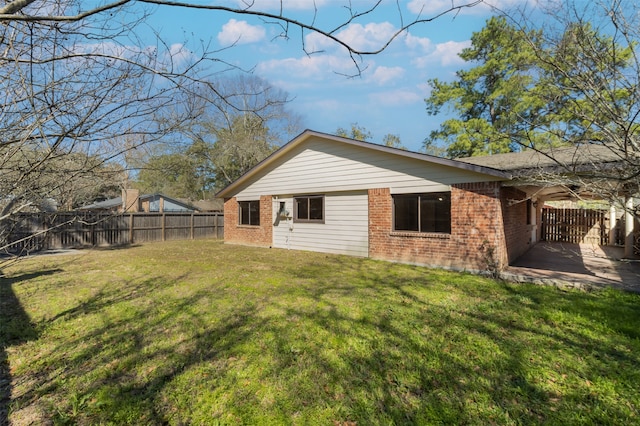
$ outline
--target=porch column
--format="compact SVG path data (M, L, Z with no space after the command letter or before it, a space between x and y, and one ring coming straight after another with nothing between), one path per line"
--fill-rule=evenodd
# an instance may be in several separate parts
M539 201L536 199L532 199L529 208L529 213L531 216L531 242L534 246L538 241L538 225L537 221L538 205Z
M628 196L625 201L625 239L624 254L625 258L632 258L634 253L633 252L634 234L633 236L634 226L634 217L631 212L633 209L633 198L630 196Z
M609 245L612 246L616 244L615 237L616 237L615 232L617 221L616 210L615 205L611 205L610 208L609 217L610 215L609 222L609 228L608 232L609 238L608 236Z

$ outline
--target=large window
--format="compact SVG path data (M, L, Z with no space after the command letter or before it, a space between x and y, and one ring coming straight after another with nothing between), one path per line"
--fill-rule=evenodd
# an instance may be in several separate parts
M239 201L239 222L241 225L245 225L260 226L260 201Z
M314 195L312 196L304 196L294 197L294 222L309 222L324 223L324 196L320 195Z
M430 233L451 233L451 196L450 192L437 192L439 193L393 195L394 211L394 231L406 231Z

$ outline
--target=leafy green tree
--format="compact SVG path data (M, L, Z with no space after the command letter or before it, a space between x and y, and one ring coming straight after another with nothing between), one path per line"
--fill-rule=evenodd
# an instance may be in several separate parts
M428 81L432 89L430 97L426 99L427 113L431 115L439 115L446 106L456 117L445 120L438 130L433 131L425 141L426 150L439 142L443 142L447 148L447 155L451 157L460 157L508 152L518 149L517 139L521 124L521 114L526 111L538 109L541 105L528 94L534 84L534 72L537 61L529 42L538 38L535 32L524 34L509 24L504 17L491 17L481 31L473 34L470 47L463 50L459 56L469 64L476 64L472 69L457 71L455 81L449 83L434 79Z
M425 141L426 150L445 145L447 156L454 158L517 151L528 148L542 150L550 147L598 141L606 137L607 129L632 122L634 118L622 119L629 102L634 102L633 85L629 86L625 73L633 57L632 43L626 46L617 44L613 37L597 30L588 22L566 20L562 29L552 32L516 26L508 23L505 17L492 17L480 32L473 34L471 46L461 52L460 57L474 66L467 70L457 71L455 81L448 83L434 79L428 81L433 90L426 102L428 115L438 115L445 107L455 116L444 121L438 130L433 131Z

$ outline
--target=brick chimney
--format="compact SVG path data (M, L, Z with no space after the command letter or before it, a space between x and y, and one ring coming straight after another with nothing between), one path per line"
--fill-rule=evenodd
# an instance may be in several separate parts
M122 189L123 211L126 212L139 212L139 189Z

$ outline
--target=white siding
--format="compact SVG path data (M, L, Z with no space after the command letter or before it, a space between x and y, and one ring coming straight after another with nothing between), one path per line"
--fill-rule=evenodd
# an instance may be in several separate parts
M324 223L293 223L292 219L287 220L281 219L273 229L273 246L277 248L285 248L368 257L368 196L366 192L331 193L317 192L324 195L324 204L325 219ZM280 202L285 202L287 210L293 215L293 196L281 197L273 201L274 217L275 219Z
M258 199L260 195L328 193L329 192L364 190L371 188L390 188L392 193L430 192L448 190L450 185L454 183L487 181L492 179L488 176L470 171L436 164L347 144L315 138L309 140L282 157L276 164L253 177L237 195L239 200Z

